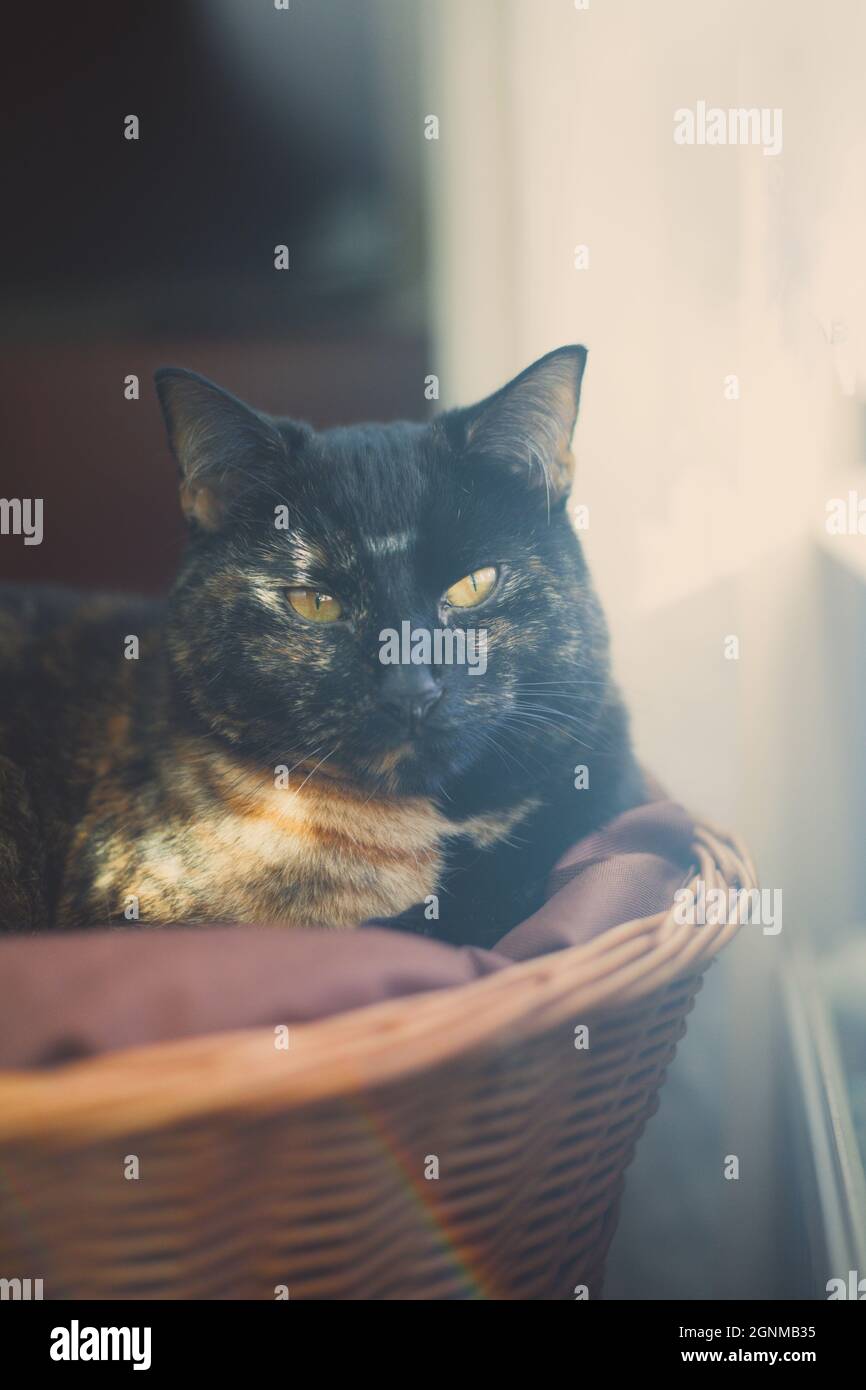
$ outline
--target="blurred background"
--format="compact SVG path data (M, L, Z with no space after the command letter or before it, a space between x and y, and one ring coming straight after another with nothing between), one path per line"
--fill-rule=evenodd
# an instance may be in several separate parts
M96 0L83 15L61 6L48 23L36 11L18 6L5 56L4 88L11 111L0 138L8 209L2 231L4 495L49 497L43 547L0 546L0 575L160 591L172 578L183 537L175 483L151 382L155 366L173 363L198 369L262 408L327 424L423 413L428 334L424 167L417 155L418 6L371 0L293 0L290 11L277 11L272 0L151 0L144 6ZM123 381L130 373L140 377L140 400L126 400ZM290 269L275 270L276 246L287 246ZM128 115L139 120L139 139L124 138Z
M0 544L0 577L159 591L170 581L182 538L175 485L150 378L157 364L193 366L260 407L325 425L358 418L425 417L433 374L444 406L479 398L555 345L581 340L590 351L577 444L577 502L590 509L585 542L613 630L615 657L643 758L677 798L745 835L767 888L783 890L784 930L775 937L750 927L710 976L630 1176L607 1286L609 1298L822 1297L826 1278L866 1267L866 958L864 952L866 757L862 707L866 661L866 533L827 531L827 502L866 495L866 95L866 11L858 0L762 0L589 0L292 0L281 10L271 0L152 3L18 10L9 22L2 153L7 204L2 230L3 495L46 498L44 545ZM783 149L675 144L674 111L698 104L782 110ZM288 247L290 269L274 270L275 246ZM126 116L139 117L139 139L123 138ZM739 1157L740 1179L723 1178L727 1156ZM140 378L140 399L125 398L128 375Z

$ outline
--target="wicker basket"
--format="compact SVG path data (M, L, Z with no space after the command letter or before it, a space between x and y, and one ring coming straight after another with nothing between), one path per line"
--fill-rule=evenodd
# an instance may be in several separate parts
M469 985L378 1005L292 1029L289 1050L277 1049L272 1028L129 1049L46 1072L0 1072L0 1275L43 1279L45 1298L274 1298L282 1285L291 1298L572 1298L580 1284L597 1298L626 1169L657 1095L707 964L737 930L737 924L697 928L675 924L672 912L618 926L585 945L519 964ZM749 858L731 838L701 826L695 838L695 874L710 887L754 886ZM589 1048L576 1047L575 1028L589 1025ZM133 1154L139 1161L138 1181L124 1176Z

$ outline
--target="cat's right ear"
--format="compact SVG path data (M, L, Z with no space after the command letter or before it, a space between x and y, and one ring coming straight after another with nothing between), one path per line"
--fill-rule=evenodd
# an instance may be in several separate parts
M207 531L220 530L234 505L274 463L286 460L286 444L273 422L203 376L187 369L166 367L155 372L155 384L165 420L169 441L180 472L180 498L183 511L192 525Z

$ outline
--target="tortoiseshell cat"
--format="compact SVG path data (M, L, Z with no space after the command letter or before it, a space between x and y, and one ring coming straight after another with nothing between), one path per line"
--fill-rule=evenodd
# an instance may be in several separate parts
M0 927L14 931L107 924L231 921L350 927L376 917L461 942L491 942L540 904L549 869L568 844L645 797L620 700L610 678L606 628L566 506L573 468L570 446L586 352L567 346L540 360L479 406L446 412L431 424L367 425L323 431L262 415L193 372L166 368L156 375L191 535L179 576L166 604L7 587L0 595ZM382 664L382 633L405 622L414 630L480 629L487 633L485 673L466 664ZM588 766L590 788L575 790L575 765Z

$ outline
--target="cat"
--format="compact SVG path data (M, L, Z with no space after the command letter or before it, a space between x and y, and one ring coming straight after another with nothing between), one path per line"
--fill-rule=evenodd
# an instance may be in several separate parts
M430 423L369 424L323 430L260 413L198 374L181 368L160 368L156 382L190 535L176 583L164 603L5 586L0 593L0 927L11 931L221 921L348 928L373 921L459 943L490 944L542 903L550 869L569 844L647 797L630 742L626 710L611 677L606 626L567 507L574 468L571 447L587 350L571 345L547 354L483 402L443 412ZM440 660L384 662L385 633L475 635L475 660Z

